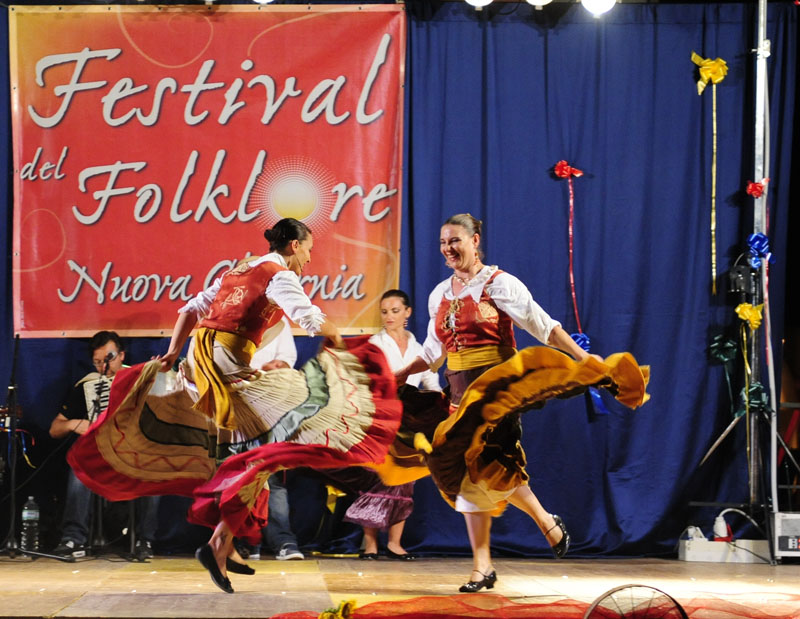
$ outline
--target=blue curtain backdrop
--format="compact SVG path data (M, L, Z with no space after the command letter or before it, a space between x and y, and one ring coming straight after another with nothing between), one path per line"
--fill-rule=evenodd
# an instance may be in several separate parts
M652 368L651 402L634 413L605 397L610 415L593 415L583 399L554 402L524 418L524 441L534 490L548 510L561 514L570 529L575 556L670 553L685 525L698 524L709 532L714 513L694 513L690 501L745 501L748 493L743 423L701 469L699 459L732 418L723 368L708 361L711 336L739 328L723 278L752 230L752 200L743 190L753 171L753 96L756 7L751 4L620 5L598 20L575 4L556 4L537 11L526 4L493 6L478 12L456 1L410 17L406 91L406 146L401 285L413 295L415 311L411 326L420 338L424 335L427 294L448 273L438 252L439 226L452 213L469 212L483 220L486 260L523 279L539 303L570 332L577 331L568 280L568 182L552 175L553 165L562 158L585 172L575 183L575 280L582 327L601 356L626 349ZM783 316L789 180L797 50L797 9L789 3L769 4L771 155L769 213L771 249L777 258L770 271L773 334L779 363ZM90 370L84 340L27 339L20 342L16 376L24 426L41 437L31 456L40 463L60 446L45 433L71 383ZM0 386L7 384L12 368L11 226L12 210L7 44L0 46L0 116L5 138L0 149L2 216L8 224L2 242L7 265L0 275L3 298L0 319ZM444 503L428 479L417 484L415 510L406 528L405 545L412 550L467 554L469 547L462 519ZM710 180L711 144L711 92L697 96L691 52L728 61L729 75L717 86L718 112L717 243L718 295L711 296ZM529 519L512 508L493 525L493 545L497 553L532 556L548 553L544 539ZM58 484L23 469L21 494L58 495ZM129 357L138 362L166 349L166 339L128 339ZM318 342L298 338L301 359L311 355ZM295 492L295 509L310 514L316 506ZM0 29L7 34L7 12L2 10ZM522 333L519 345L531 345L532 339ZM181 517L161 512L165 521Z

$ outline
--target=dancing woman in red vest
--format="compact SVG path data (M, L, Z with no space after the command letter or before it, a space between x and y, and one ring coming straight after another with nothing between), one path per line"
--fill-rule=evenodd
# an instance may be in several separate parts
M194 497L188 520L215 529L210 541L195 553L218 587L232 594L228 571L250 575L254 571L242 563L232 544L234 536L260 544L261 528L266 524L269 474L298 466L325 468L382 461L400 423L401 406L395 397L395 380L381 351L364 337L342 339L337 329L305 293L298 278L311 257L313 241L310 229L295 219L283 219L264 233L271 247L267 255L243 260L180 309L167 353L154 361L132 368L111 394L107 414L76 445L75 462L90 462L79 475L96 491L113 500L149 494L186 494ZM320 352L300 369L256 370L248 365L258 345L282 329L284 314L313 336L319 334L328 338ZM197 327L186 360L179 365L176 389L163 395L148 394L158 372L171 369L193 328Z
M336 347L342 347L342 339L336 327L308 297L300 284L299 276L310 261L313 244L311 230L299 220L285 218L264 233L270 248L269 254L242 261L180 309L168 351L161 359L162 371L168 371L177 359L191 331L198 327L190 346L188 370L197 388L198 398L193 407L214 420L218 443L227 444L262 435L270 429L259 409L260 390L243 388L254 378L249 362L266 332L273 327L281 328L281 318L284 314L312 335L320 334L331 339ZM232 544L233 536L227 523L221 519L208 545L197 550L198 559L215 575L210 555L215 559L221 574L225 577L228 557L236 554Z
M464 516L473 553L473 571L469 581L459 588L463 593L492 588L497 579L490 555L491 516L500 515L508 502L528 514L544 534L556 559L565 556L571 539L561 518L546 511L529 487L524 454L519 442L521 435L520 412L542 405L551 396L569 394L579 385L591 384L609 370L599 357L589 355L536 303L522 281L494 266L483 265L480 247L482 222L467 213L450 217L441 228L440 250L453 274L435 287L428 300L430 319L422 356L396 374L399 384L408 375L439 365L446 355L446 376L450 389L450 417L438 425L426 463L444 498ZM567 353L581 364L552 349L538 346L516 353L513 325L520 327L542 342ZM631 379L643 397L646 381L635 364L631 370Z

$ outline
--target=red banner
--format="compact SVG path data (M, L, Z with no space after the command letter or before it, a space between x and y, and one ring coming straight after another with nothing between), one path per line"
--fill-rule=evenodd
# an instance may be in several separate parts
M377 300L384 290L397 285L401 214L402 126L405 32L404 9L395 5L354 5L232 6L91 6L13 7L9 8L15 188L13 279L15 330L23 336L89 335L102 328L128 335L169 335L179 307L241 258L269 251L262 232L282 217L294 217L308 224L315 236L311 262L303 272L303 284L314 302L347 334L379 327Z

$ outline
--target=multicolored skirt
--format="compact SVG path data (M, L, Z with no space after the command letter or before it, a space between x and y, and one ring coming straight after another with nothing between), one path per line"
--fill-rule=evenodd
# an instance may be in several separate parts
M195 497L188 520L214 528L223 519L235 535L257 543L267 515L267 479L272 472L303 466L315 468L345 467L382 461L398 431L402 406L396 398L395 381L382 352L364 336L345 339L346 350L325 347L299 371L286 369L262 372L241 364L237 373L226 372L229 393L243 429L232 432L220 431L212 420L192 407L198 396L191 379L191 367L184 362L176 390L161 396L149 394L161 364L155 360L119 372L112 385L108 408L74 445L67 456L75 473L87 487L111 500L124 500L147 495L177 494Z
M465 480L503 496L528 481L525 454L520 444L521 432L519 416L529 410L540 408L553 398L569 398L583 393L591 387L603 387L625 406L634 409L647 401L646 387L649 380L649 366L639 366L630 353L614 353L602 362L592 357L579 362L553 348L538 346L521 350L512 358L483 372L466 388L455 412L447 417L445 399L432 393L407 391L401 394L405 409L402 426L385 462L374 466L384 482L391 484L405 483L430 473L444 499L454 507ZM502 499L492 511L499 514L506 505ZM419 415L420 408L428 411L425 415Z

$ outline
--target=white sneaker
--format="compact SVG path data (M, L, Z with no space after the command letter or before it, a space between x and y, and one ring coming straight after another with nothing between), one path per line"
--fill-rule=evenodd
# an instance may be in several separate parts
M285 545L279 552L275 557L278 561L295 560L304 560L304 555L295 546Z
M260 549L256 549L256 550L251 551L248 557L249 560L260 560Z

